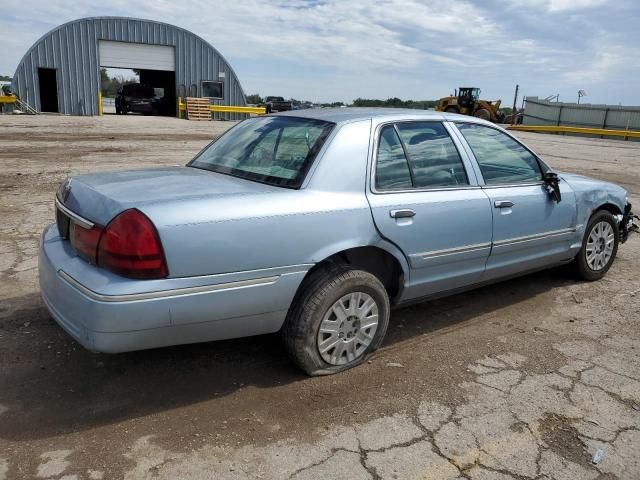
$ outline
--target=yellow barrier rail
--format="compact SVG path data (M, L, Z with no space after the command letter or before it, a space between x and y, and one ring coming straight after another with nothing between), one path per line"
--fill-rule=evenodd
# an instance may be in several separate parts
M14 95L11 95L7 96L3 95L1 96L0 97L0 103L5 104L11 104L16 103L17 99L18 98Z
M99 116L103 116L103 102L102 93L100 92L98 92L98 114Z
M235 113L256 114L260 115L266 113L266 109L263 107L251 107L237 106L215 105L210 105L211 112L220 112Z
M532 125L513 125L506 127L510 130L538 132L563 133L575 133L600 136L606 136L625 137L625 139L631 137L636 138L640 138L640 131L628 130L619 130L595 128L564 126Z

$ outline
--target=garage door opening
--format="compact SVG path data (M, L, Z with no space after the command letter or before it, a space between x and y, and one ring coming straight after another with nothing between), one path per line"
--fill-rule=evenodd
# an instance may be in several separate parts
M136 82L125 82L115 93L113 112L120 114L137 113L149 115L176 116L175 49L169 46L110 41L99 41L100 69L110 72L116 69L128 69L136 74Z
M40 100L40 112L48 112L57 113L59 112L58 99L57 78L56 69L44 68L38 68L38 76Z
M102 108L103 114L107 115L116 113L115 104L116 95L125 84L139 83L139 72L131 69L109 68L100 68L100 87L102 95Z

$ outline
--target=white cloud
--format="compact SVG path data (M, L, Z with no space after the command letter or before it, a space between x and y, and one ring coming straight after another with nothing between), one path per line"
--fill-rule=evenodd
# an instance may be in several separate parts
M549 0L549 4L548 7L550 12L559 12L571 10L575 10L600 6L606 3L609 0Z
M594 54L584 59L584 64L580 67L568 71L563 74L563 78L578 85L586 86L602 82L612 75L612 70L623 64L625 57L614 50L616 49L609 49L604 46L600 46Z
M593 8L594 7L601 6L608 3L611 0L511 0L512 6L522 9L529 9L544 10L551 13L574 11Z

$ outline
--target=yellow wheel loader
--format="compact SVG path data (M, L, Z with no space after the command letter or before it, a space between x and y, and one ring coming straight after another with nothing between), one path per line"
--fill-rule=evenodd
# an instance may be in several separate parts
M494 101L480 100L479 98L481 91L479 88L471 87L460 87L454 96L449 96L441 98L434 110L452 113L456 113L473 116L497 123L502 122L504 117L499 111L501 100Z

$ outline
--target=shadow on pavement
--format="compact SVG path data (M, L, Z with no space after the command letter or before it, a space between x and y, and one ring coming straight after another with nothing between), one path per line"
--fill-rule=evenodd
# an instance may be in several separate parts
M250 386L267 389L296 382L310 382L288 362L277 334L114 355L95 354L87 351L68 336L50 318L36 293L27 296L10 299L0 309L0 365L0 410L7 409L0 417L0 438L8 440L35 440L72 432L79 432L232 394L241 387ZM531 298L570 281L561 271L553 270L524 277L473 291L396 310L392 313L391 326L401 324L403 328L390 328L384 348L402 349L402 342L421 336L465 326L476 317ZM359 373L356 369L349 372L356 382Z

